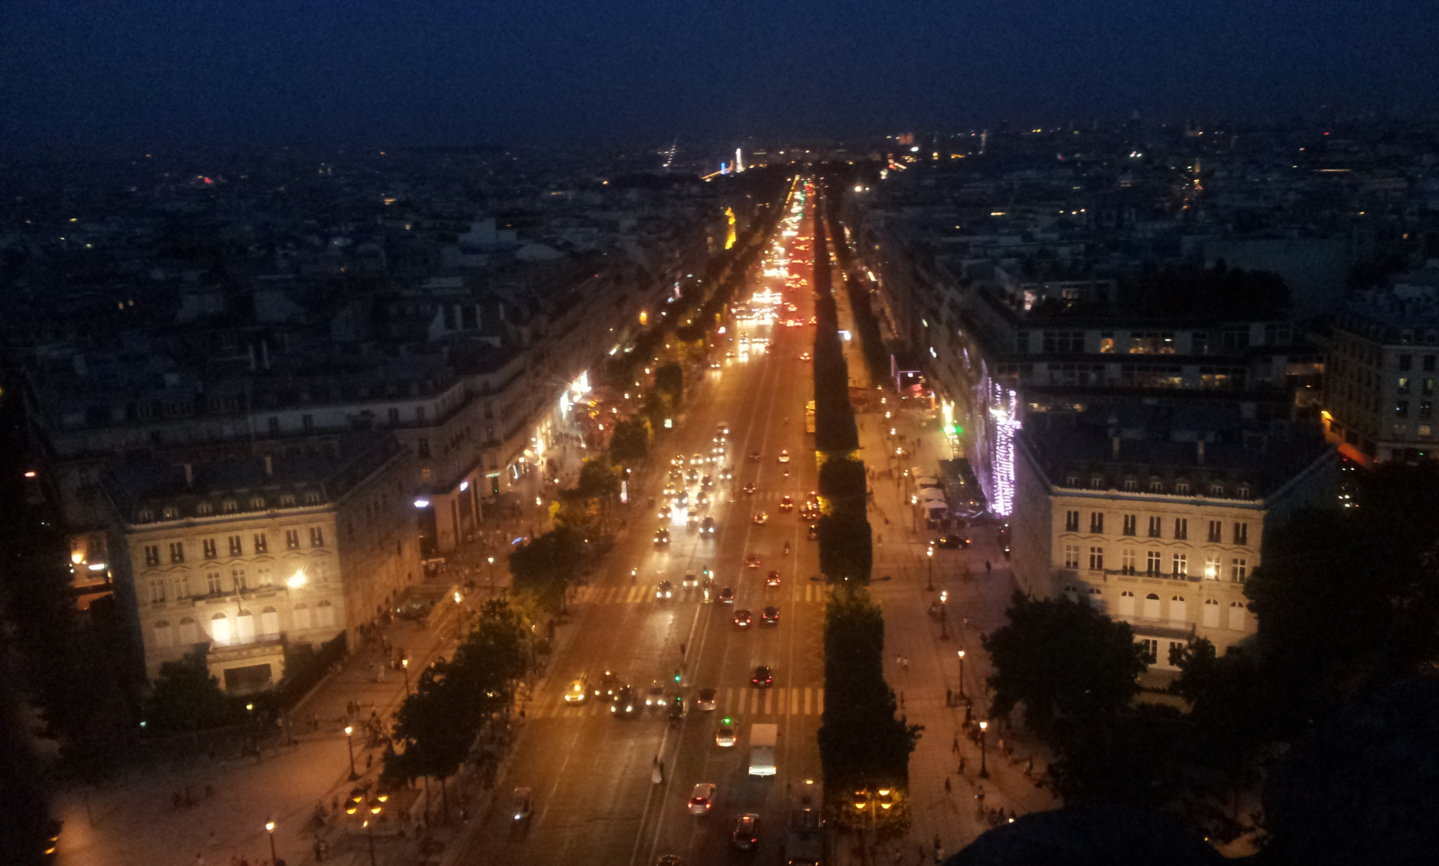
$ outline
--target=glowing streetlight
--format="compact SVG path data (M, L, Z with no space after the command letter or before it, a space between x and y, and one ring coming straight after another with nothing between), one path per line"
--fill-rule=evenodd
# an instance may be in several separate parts
M963 649L957 650L959 673L959 696L962 700L966 698L964 683L964 662L967 652Z
M978 774L979 778L988 778L987 765L987 736L988 720L981 720L979 723L980 733L981 755L981 767Z
M347 724L344 729L344 733L346 738L350 769L349 778L352 781L359 779L355 767L353 748L353 726Z
M276 825L272 817L265 822L264 827L268 835L271 854L271 864L280 862L277 857L274 836L274 832Z
M927 561L927 591L934 591L932 576L933 576L933 560L935 549L933 543L930 543L926 551Z

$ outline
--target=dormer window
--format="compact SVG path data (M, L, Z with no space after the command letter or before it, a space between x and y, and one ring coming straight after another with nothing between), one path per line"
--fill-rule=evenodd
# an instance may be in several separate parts
M140 509L137 513L137 522L150 522L154 520L154 511L151 509L145 508L147 509Z
M1175 492L1181 494L1186 494L1190 492L1190 483L1186 480L1180 480L1175 482Z
M1071 474L1066 476L1066 486L1073 487L1077 487L1079 484L1079 476L1076 474Z
M233 513L237 511L238 507L238 503L232 499L226 499L222 504L222 511L225 513Z
M296 500L294 494L285 494L280 497L280 503L281 507L292 507L296 504Z
M208 502L200 502L196 508L196 514L203 516L213 514L213 506Z
M265 507L265 501L263 497L252 497L250 501L250 508L253 510L263 510Z
M1224 485L1220 483L1211 483L1209 486L1209 496L1224 496Z
M178 515L176 508L172 506L167 506L162 509L162 515L164 519L175 519Z
M1162 479L1156 478L1151 478L1149 485L1150 492L1155 493L1160 493L1164 492L1164 484Z
M1105 485L1104 477L1097 475L1091 477L1090 482L1090 487L1094 489L1103 489Z
M1128 477L1123 480L1123 486L1125 491L1133 492L1138 490L1138 483L1136 478Z
M1246 499L1250 497L1250 489L1248 485L1241 485L1236 488L1236 497Z

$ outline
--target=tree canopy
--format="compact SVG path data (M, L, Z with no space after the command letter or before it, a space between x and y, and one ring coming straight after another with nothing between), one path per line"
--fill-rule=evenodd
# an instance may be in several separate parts
M1099 723L1129 705L1139 688L1136 678L1148 668L1129 624L1112 620L1090 607L1064 598L1032 599L1016 592L1007 613L1008 623L990 634L983 642L995 669L988 682L994 691L992 710L1001 716L1023 703L1026 722L1043 736L1057 733L1057 725Z

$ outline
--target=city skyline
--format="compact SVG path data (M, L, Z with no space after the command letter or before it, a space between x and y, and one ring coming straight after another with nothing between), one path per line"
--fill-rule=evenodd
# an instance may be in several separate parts
M1431 46L1439 41L1439 16L1432 5L1400 2L1220 4L1201 15L1150 3L1022 3L969 7L923 2L898 7L802 2L756 10L704 5L611 4L599 10L571 3L398 5L379 2L232 5L145 0L85 17L63 4L32 4L10 12L1 42L0 140L19 150L60 144L128 146L331 144L569 143L947 129L1033 118L1052 120L1143 114L1173 119L1296 114L1325 107L1351 112L1433 108L1427 86L1439 73Z

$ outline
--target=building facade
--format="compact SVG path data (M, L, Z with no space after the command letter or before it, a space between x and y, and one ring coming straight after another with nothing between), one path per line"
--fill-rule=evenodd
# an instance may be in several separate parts
M1293 431L1257 431L1206 412L1189 419L1196 425L1160 428L1153 413L1113 407L1105 412L1031 417L1034 422L1018 436L1012 567L1022 590L1042 598L1060 595L1089 604L1133 627L1153 669L1174 670L1171 654L1193 637L1209 639L1221 653L1256 633L1256 623L1244 594L1244 582L1261 564L1267 534L1302 508L1333 504L1338 456L1315 436Z
M377 621L408 586L422 579L418 545L410 526L409 455L390 435L356 434L334 445L299 455L202 464L134 464L112 470L104 485L112 505L117 599L131 603L148 679L157 677L163 664L198 651L225 689L248 692L267 688L283 678L286 650L300 644L320 645L343 633L352 648L360 626Z

